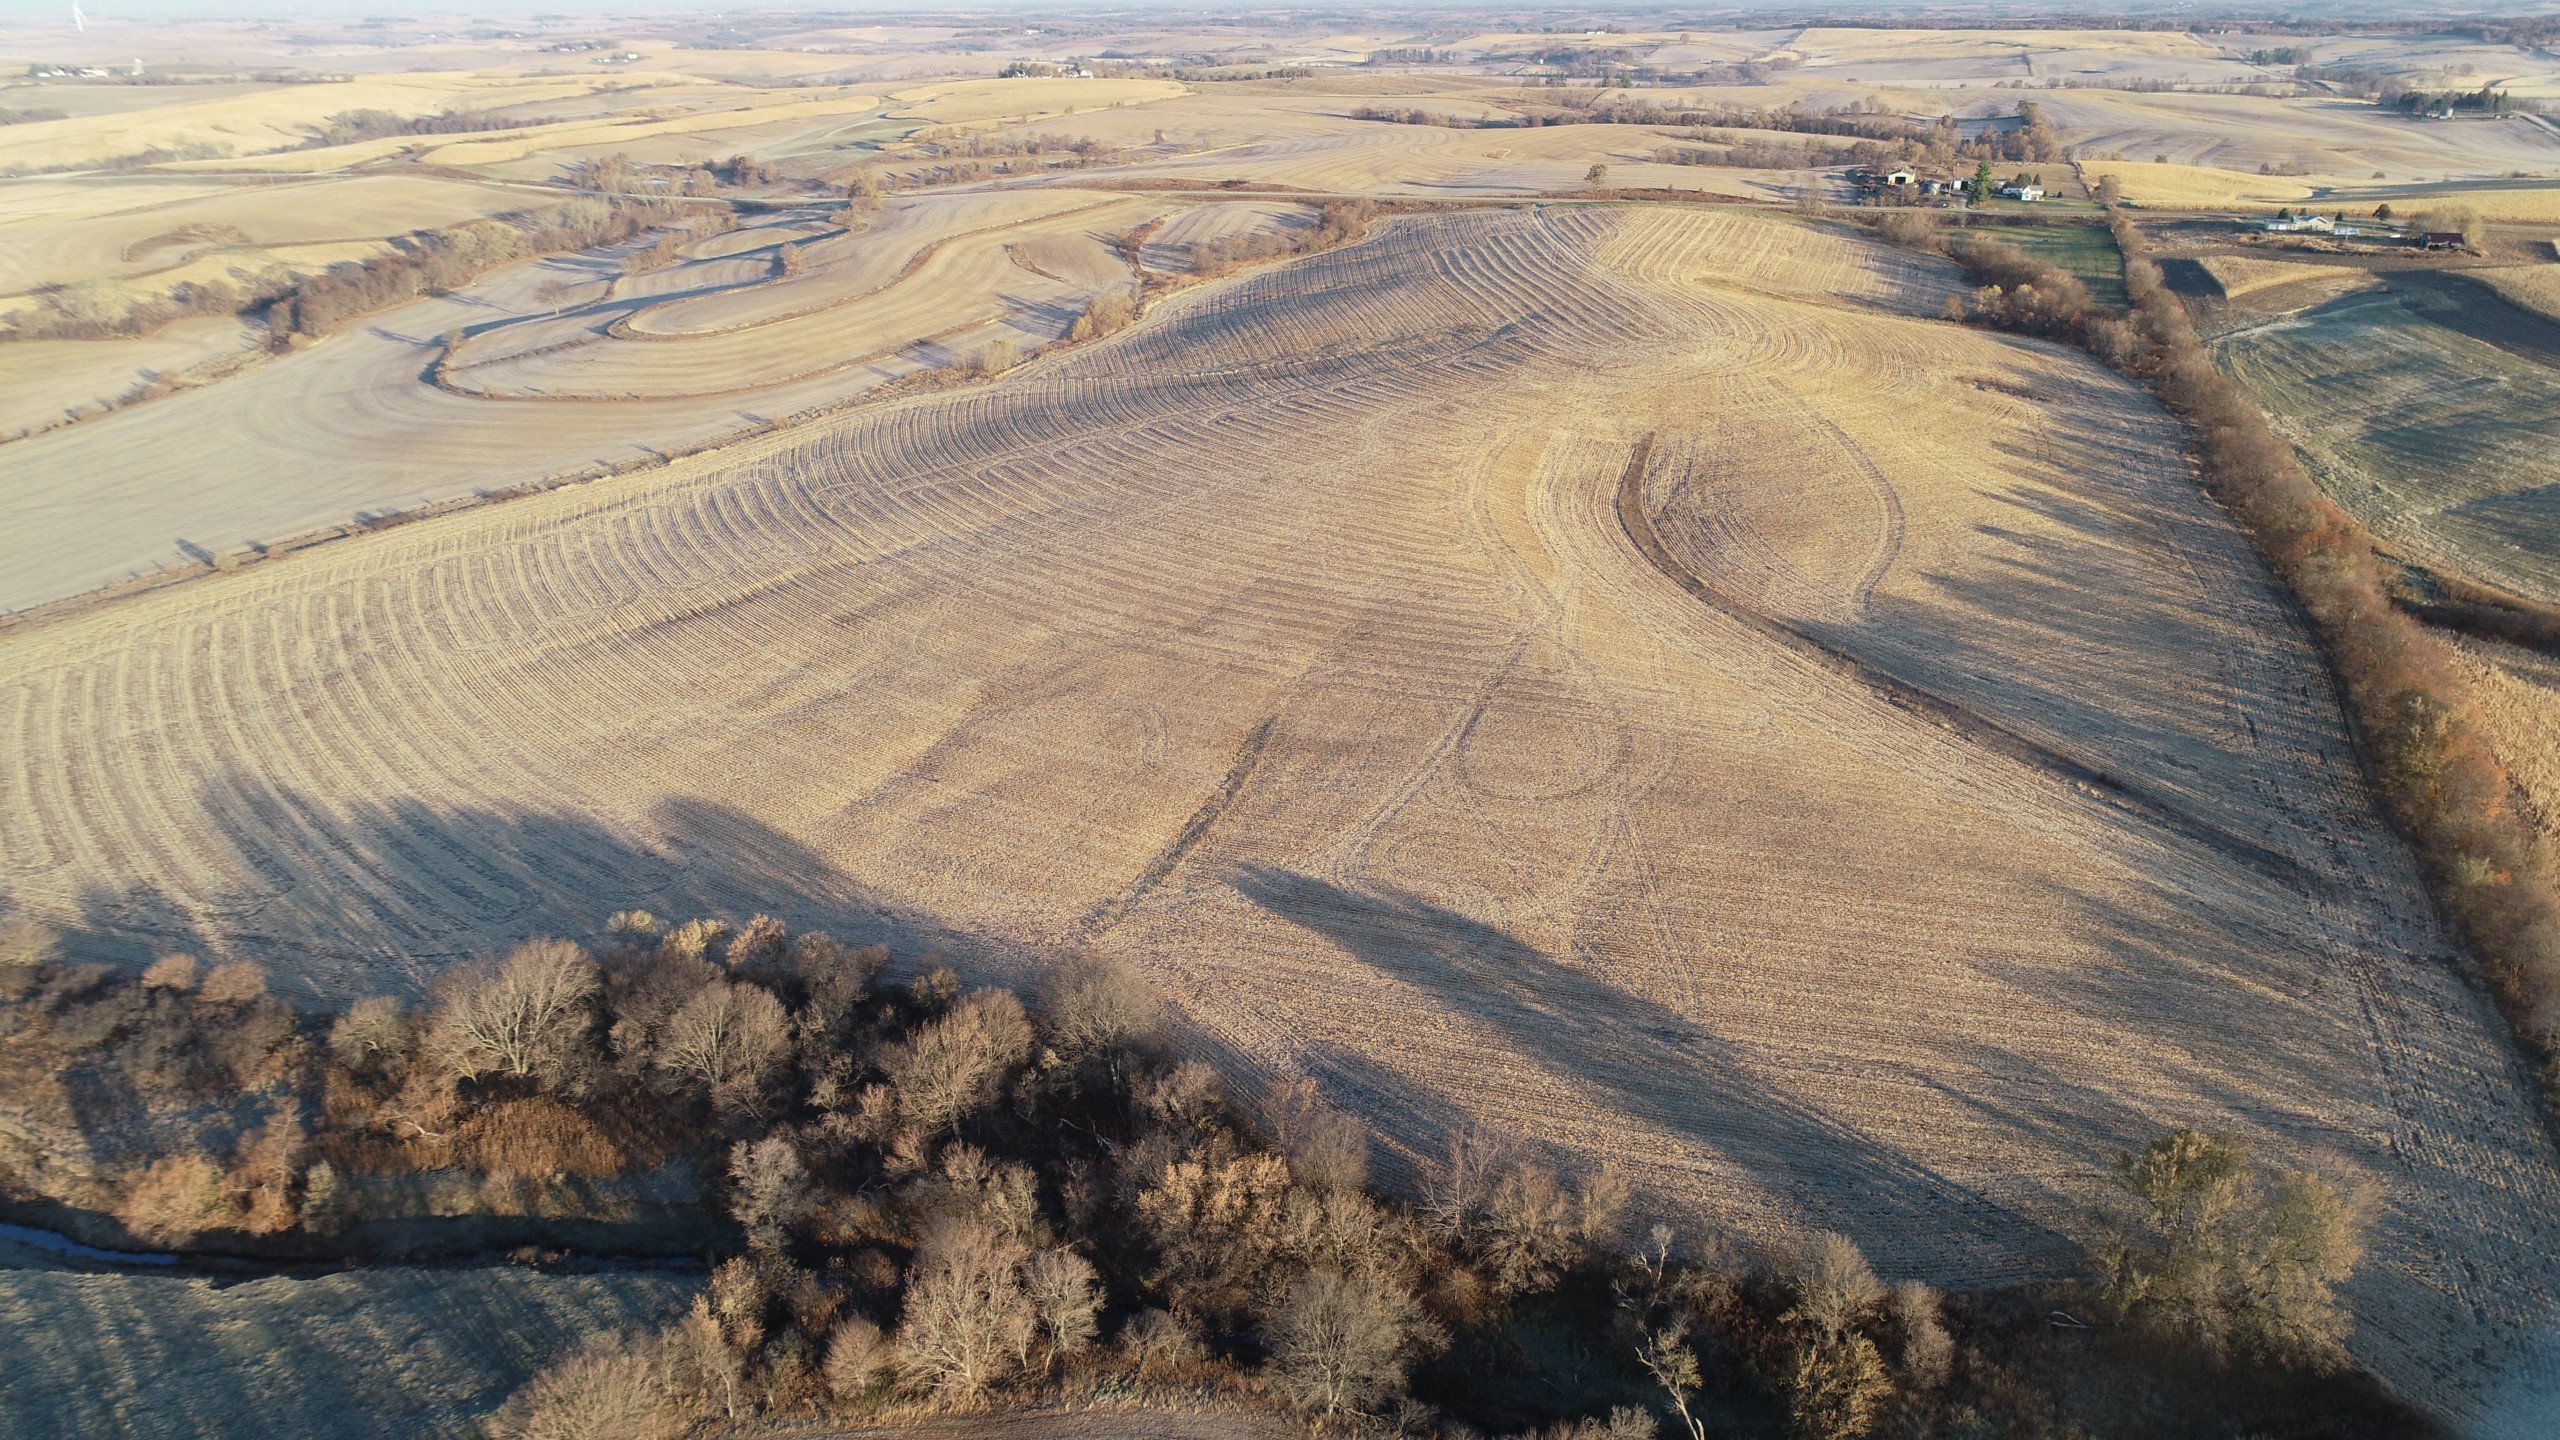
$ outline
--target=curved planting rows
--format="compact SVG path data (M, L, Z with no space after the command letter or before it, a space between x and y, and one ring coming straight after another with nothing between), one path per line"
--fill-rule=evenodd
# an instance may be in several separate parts
M1843 1229L1890 1273L1969 1283L2058 1266L2110 1153L2172 1123L2226 1129L2371 1186L2381 1212L2356 1344L2385 1377L2454 1415L2542 1369L2560 1176L2496 1017L2457 978L2405 854L2377 820L2310 645L2226 520L2194 490L2163 412L2084 358L1892 312L1867 289L1889 263L1732 220L1698 238L1577 207L1406 217L1339 251L1169 298L1131 331L975 389L893 403L645 476L410 526L0 641L0 887L10 908L77 927L86 952L135 964L174 947L254 953L327 996L422 985L439 966L530 932L591 933L614 908L772 914L1004 976L1081 945L1143 965L1189 1017L1189 1044L1243 1085L1303 1072L1372 1121L1392 1178L1477 1121L1628 1172L1655 1213L1762 1247Z
M646 310L572 342L441 369L439 383L449 391L484 399L641 401L751 393L897 358L917 346L1000 326L1016 331L1031 345L1059 338L1097 293L1126 283L1126 267L1113 259L1102 237L1140 224L1168 207L1148 199L1092 202L1032 221L999 224L930 243L884 284L769 318L686 332L648 324ZM1088 262L1046 271L1015 264L1011 246L1040 242L1082 249ZM1106 267L1118 277L1097 284L1093 275ZM688 307L691 299L675 299L663 308Z

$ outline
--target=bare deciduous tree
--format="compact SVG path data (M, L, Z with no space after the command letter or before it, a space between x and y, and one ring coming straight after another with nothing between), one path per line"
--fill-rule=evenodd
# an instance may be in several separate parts
M772 1086L791 1056L791 1028L782 1004L759 985L722 981L701 988L668 1019L653 1050L650 1063L661 1072L689 1084L723 1111L762 1114Z
M953 1144L944 1151L941 1172L932 1184L937 1197L931 1209L973 1216L1026 1245L1043 1243L1047 1237L1039 1212L1036 1177L1029 1167L1016 1162L994 1163L976 1146Z
M1039 1251L1024 1265L1023 1277L1050 1360L1081 1351L1097 1334L1100 1299L1095 1268L1083 1256L1062 1247Z
M1942 1321L1938 1294L1927 1284L1914 1280L1896 1284L1892 1293L1892 1310L1902 1334L1902 1356L1904 1376L1915 1391L1935 1391L1947 1381L1952 1367L1954 1344Z
M267 997L267 978L263 967L249 961L232 961L215 967L205 974L198 991L199 998L208 1005L243 1007L253 1005Z
M1161 1005L1148 983L1124 963L1085 954L1070 960L1049 976L1041 989L1041 1009L1051 1043L1063 1055L1072 1060L1130 1045L1148 1036L1160 1021Z
M1116 1344L1132 1378L1142 1382L1157 1374L1173 1371L1195 1362L1204 1352L1196 1333L1180 1318L1162 1309L1147 1309L1132 1319L1123 1329Z
M852 1400L874 1389L893 1372L895 1357L890 1343L877 1326L869 1320L858 1316L839 1321L830 1338L824 1365L830 1392L839 1400Z
M1297 1401L1326 1415L1368 1407L1402 1390L1409 1364L1428 1325L1410 1294L1393 1279L1372 1273L1348 1274L1328 1268L1309 1272L1294 1285L1266 1327L1272 1346L1271 1374L1281 1387Z
M751 1246L766 1250L780 1249L790 1228L807 1212L813 1198L812 1184L804 1162L790 1142L776 1135L752 1142L742 1142L733 1147L731 1159L732 1213L747 1233Z
M466 1078L495 1073L559 1084L568 1080L586 1056L599 982L596 964L582 948L564 940L546 939L523 944L498 963L471 967L447 980L434 1025L434 1048L454 1076Z
M943 1216L929 1225L919 1250L898 1333L899 1368L911 1383L953 1397L976 1395L1011 1371L1028 1348L1039 1319L1020 1278L1027 1247L974 1217Z
M1791 1275L1797 1299L1787 1318L1803 1323L1825 1340L1837 1337L1878 1305L1886 1292L1855 1243L1839 1233L1826 1232L1813 1240L1798 1258Z
M1471 1126L1452 1135L1447 1159L1425 1168L1422 1202L1425 1213L1436 1228L1456 1240L1465 1237L1480 1223L1498 1185L1504 1165L1504 1148L1494 1135Z
M1705 1440L1705 1423L1691 1412L1690 1403L1701 1387L1701 1369L1687 1341L1684 1325L1677 1324L1647 1331L1638 1347L1637 1357L1640 1365L1664 1392L1674 1407L1688 1440Z
M1363 1191L1335 1189L1319 1193L1296 1191L1288 1197L1281 1220L1280 1250L1305 1263L1347 1270L1386 1265L1408 1237L1402 1226Z
M795 938L791 960L804 997L800 1018L803 1043L812 1047L815 1058L826 1058L822 1052L839 1044L888 959L887 947L870 946L848 951L823 932L811 932Z
M928 1135L946 1131L994 1099L1007 1073L1028 1058L1033 1034L1020 1002L1004 991L979 991L883 1053L880 1064L895 1095L901 1117Z
M716 1316L709 1296L697 1294L687 1315L667 1333L671 1387L690 1398L696 1408L718 1411L724 1418L737 1419L746 1400L746 1371L738 1349Z
M350 1070L393 1067L405 1062L417 1044L416 1026L397 1000L385 995L358 1000L332 1024L328 1042L333 1057Z

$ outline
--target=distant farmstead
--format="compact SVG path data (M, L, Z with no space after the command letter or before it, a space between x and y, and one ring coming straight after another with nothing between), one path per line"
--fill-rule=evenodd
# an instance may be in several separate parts
M2270 233L2334 232L2336 224L2330 217L2308 212L2300 214L2280 213L2277 217L2263 222L2261 228Z

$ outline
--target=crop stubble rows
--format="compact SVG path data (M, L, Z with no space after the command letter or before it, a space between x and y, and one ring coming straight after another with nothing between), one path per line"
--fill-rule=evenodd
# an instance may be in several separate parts
M2171 1122L2229 1127L2373 1185L2383 1207L2358 1344L2386 1377L2455 1412L2543 1362L2553 1161L2493 1017L2445 952L2405 857L2380 829L2306 639L2226 523L2196 495L2157 407L2077 358L1915 318L1949 282L1849 241L1779 221L1555 209L1410 218L1347 250L1177 299L1132 333L972 392L900 403L649 477L419 525L0 642L0 843L12 905L91 928L103 953L219 943L296 958L294 978L329 996L421 982L434 966L533 929L589 929L616 906L759 908L1002 972L1068 943L1132 956L1189 1012L1201 1052L1240 1077L1303 1069L1377 1124L1393 1175L1472 1119L1627 1166L1657 1210L1769 1245L1817 1226L1851 1231L1893 1272L1978 1281L2053 1265L2109 1151Z

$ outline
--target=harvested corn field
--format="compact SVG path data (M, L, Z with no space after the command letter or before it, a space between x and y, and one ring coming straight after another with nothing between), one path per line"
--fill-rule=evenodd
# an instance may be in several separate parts
M1650 1210L1770 1251L1822 1228L1848 1232L1890 1273L1973 1283L2056 1271L2109 1154L2178 1123L2232 1131L2374 1195L2373 1252L2351 1286L2357 1353L2396 1387L2451 1415L2482 1412L2506 1384L2546 1381L2560 1184L2520 1066L2435 925L2405 851L2379 821L2308 639L2227 520L2196 494L2173 425L2147 398L2074 354L1926 320L1953 274L1778 219L1529 206L1405 218L1342 250L1170 299L1134 330L972 391L898 401L639 476L388 531L0 639L0 850L7 903L128 964L170 948L297 957L279 980L331 998L424 986L438 966L540 930L592 933L612 909L752 911L1008 976L1079 946L1143 967L1188 1016L1192 1048L1243 1084L1301 1072L1373 1125L1398 1178L1470 1120L1626 1168Z
M2538 832L2548 840L2560 844L2560 660L2538 652L2491 641L2467 640L2460 642L2461 663L2475 707L2500 763L2510 771L2520 792L2519 805Z
M2230 255L2210 255L2196 262L2219 288L2223 298L2237 298L2257 291L2336 274L2331 268L2299 262Z
M2528 312L2512 311L2488 292L2411 274L2219 338L2215 358L2250 392L2330 494L2371 528L2427 563L2547 602L2560 601L2560 457L2549 443L2560 415L2560 351L2538 356L2511 332L2551 327Z
M302 352L276 357L210 350L194 321L139 340L0 345L0 417L41 432L82 411L84 423L17 443L18 523L33 553L0 577L0 608L40 604L165 566L192 567L316 531L514 486L657 461L809 409L839 404L920 370L966 363L1007 341L1023 353L1063 337L1097 297L1129 294L1141 281L1123 242L1161 219L1182 222L1183 245L1224 235L1304 236L1313 216L1309 207L1061 189L903 195L853 218L795 208L678 246L672 264L634 272L630 243L498 270L463 290L389 309ZM198 369L246 372L217 386L98 416L95 411L156 380L185 384ZM1187 249L1151 242L1141 258L1175 271L1188 268Z

